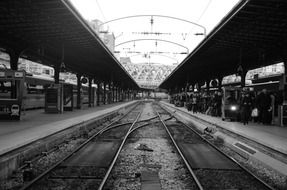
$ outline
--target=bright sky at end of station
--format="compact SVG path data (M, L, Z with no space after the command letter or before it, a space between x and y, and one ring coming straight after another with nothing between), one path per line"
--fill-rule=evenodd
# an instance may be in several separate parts
M199 24L206 28L208 34L220 21L240 0L156 0L123 0L119 1L111 0L71 0L71 1L85 19L90 20L98 19L104 22L123 17L135 15L161 15L175 17ZM172 33L175 35L163 36L165 35L149 37L152 39L156 38L163 38L183 45L184 46L188 47L188 52L189 54L204 37L202 36L195 36L194 34L203 32L202 28L197 27L193 25L176 20L163 18L154 18L153 31L167 33ZM107 27L116 35L116 44L142 37L134 34L137 32L151 31L151 25L148 17L143 17L141 18L134 18L121 20L109 23ZM136 50L133 43L126 44L120 47L116 47L116 50L130 49L128 50L147 52L148 50L155 51L156 49L154 42L147 43L147 41L142 41L136 42ZM166 52L181 52L184 50L178 46L162 42L158 42L158 47L161 44L167 48L161 48L157 47L157 51ZM187 56L185 55L175 55L171 54L167 56L173 57L180 62ZM139 56L133 56L134 61ZM166 61L166 57L162 59Z
M85 19L89 20L98 19L104 22L114 19L127 16L136 15L146 15L150 14L157 15L164 15L176 17L184 19L201 24L207 28L207 31L209 31L232 9L240 0L173 0L123 0L119 1L113 0L70 0L73 4L79 11ZM130 26L131 29L134 26ZM168 27L173 27L169 25Z
M123 0L119 1L113 0L70 0L83 18L89 21L98 20L103 23L102 32L107 31L114 34L115 38L114 45L114 53L117 58L124 57L129 57L132 64L123 66L129 72L139 85L154 84L153 86L159 85L171 72L177 66L182 62L205 37L228 13L241 0L145 0ZM162 69L159 65L171 67L170 68L164 67ZM144 64L151 65L144 68Z

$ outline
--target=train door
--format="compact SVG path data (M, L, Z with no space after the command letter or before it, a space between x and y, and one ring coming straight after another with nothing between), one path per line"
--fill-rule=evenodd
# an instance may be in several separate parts
M18 120L20 119L22 103L24 87L25 73L25 71L16 71L4 69L0 69L0 119L14 119Z

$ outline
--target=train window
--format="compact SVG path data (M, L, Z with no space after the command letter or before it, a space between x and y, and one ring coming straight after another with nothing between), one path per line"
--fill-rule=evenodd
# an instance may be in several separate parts
M0 81L0 99L16 99L17 97L17 88L18 82L13 80L9 81Z
M44 87L43 85L39 85L27 84L27 93L30 94L44 94Z
M225 102L226 100L226 104L231 104L236 102L237 101L236 92L234 91L226 91L226 97L225 95L226 99Z
M43 74L51 75L50 74L50 70L46 69L43 69Z

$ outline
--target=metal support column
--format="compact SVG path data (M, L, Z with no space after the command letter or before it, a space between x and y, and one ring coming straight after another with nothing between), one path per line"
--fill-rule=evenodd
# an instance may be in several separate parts
M118 102L118 87L115 87L115 101Z
M245 78L247 73L246 68L245 70L243 63L242 65L243 61L243 52L242 48L240 48L239 53L239 62L237 70L237 74L241 77L241 87L245 87Z
M118 101L116 99L116 87L117 86L113 85L114 98L114 102Z
M222 83L223 77L218 77L218 90L221 91L222 87Z
M101 89L100 83L101 82L97 81L97 88L96 92L97 96L96 105L99 106L100 104L100 87Z
M122 99L122 90L120 86L119 88L119 100L121 103Z
M91 107L92 107L92 79L93 78L89 77L89 82L88 85L89 83L88 87L89 85L88 94L89 92L88 96L89 94L88 99L88 106Z
M77 104L76 105L77 109L81 109L81 74L77 74L76 77L77 75Z
M107 100L108 104L111 104L111 85L112 84L108 83L108 87L109 91L108 90Z
M8 53L10 57L10 68L13 70L18 70L18 63L21 52L22 51L12 50L8 52Z
M118 93L118 102L120 102L120 87L118 87L117 91L118 91L117 95Z
M287 87L286 83L285 83L287 79L286 80L287 76L286 78L287 74L287 57L286 57L283 62L284 64L284 71L283 86L283 104L287 104Z
M104 84L103 89L103 104L106 104L106 99L107 101L106 94L106 82L103 82L103 86Z
M243 70L240 76L241 76L241 86L242 88L245 87L246 83L245 85L245 80L247 72L246 70Z
M115 101L115 100L114 97L115 99L114 94L114 84L112 84L112 103L116 102Z
M59 84L60 70L60 69L59 65L54 65L54 78L55 84Z
M126 101L126 90L123 90L123 101Z
M210 90L210 80L207 80L206 83L206 89L208 93Z

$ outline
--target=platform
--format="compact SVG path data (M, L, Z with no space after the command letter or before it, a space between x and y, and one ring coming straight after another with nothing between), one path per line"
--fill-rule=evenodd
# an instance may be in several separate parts
M287 127L281 127L273 125L267 125L259 124L251 122L247 125L243 125L242 123L238 122L222 121L222 119L218 117L215 117L200 113L193 114L192 112L188 112L185 107L176 107L172 104L162 101L161 103L174 109L179 110L185 113L195 117L201 120L203 120L211 124L229 131L261 144L265 146L280 152L287 155Z
M70 127L101 116L105 115L123 108L135 103L137 101L131 101L127 102L123 102L93 107L92 108L84 107L83 109L71 111L67 111L62 114L50 114L44 113L44 109L36 110L26 111L23 115L20 121L0 121L0 155L17 148L52 134Z

